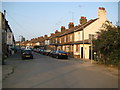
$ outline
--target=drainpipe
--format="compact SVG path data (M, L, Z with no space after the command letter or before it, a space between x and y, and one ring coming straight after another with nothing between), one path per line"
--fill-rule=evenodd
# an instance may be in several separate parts
M85 53L84 42L84 27L83 29L82 35L83 43L83 59L85 59Z

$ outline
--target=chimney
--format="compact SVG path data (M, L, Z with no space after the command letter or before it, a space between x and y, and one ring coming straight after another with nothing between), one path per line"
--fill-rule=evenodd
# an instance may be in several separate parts
M63 26L61 26L61 32L65 31L66 28Z
M45 35L44 34L44 38L47 38L49 36Z
M98 12L98 18L101 19L106 19L106 11L104 7L99 7Z
M59 33L58 29L57 31L56 29L55 34Z
M4 19L6 16L6 10L4 10Z
M72 22L71 21L68 25L69 30L70 29L74 27L74 23Z
M56 34L52 33L51 32L51 36L54 36Z
M81 16L80 20L80 24L83 24L87 22L87 21L86 17L82 16Z

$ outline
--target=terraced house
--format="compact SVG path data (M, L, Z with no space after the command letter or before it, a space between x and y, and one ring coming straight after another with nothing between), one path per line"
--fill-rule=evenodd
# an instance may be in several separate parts
M91 49L92 49L91 46L92 42L91 44L91 39L93 38L97 38L97 32L103 28L102 26L106 23L112 25L112 23L111 22L107 20L106 16L106 12L105 8L101 7L99 7L98 12L98 18L92 19L88 21L87 22L87 18L83 16L80 19L80 23L76 26L75 27L73 22L70 22L68 25L68 29L64 29L66 28L62 26L61 29L61 33L60 31L57 35L55 32L55 36L51 38L50 44L55 46L57 50L58 49L63 50L69 53L71 57L79 58L90 59L93 57L93 53Z
M99 7L98 10L98 17L94 19L89 20L88 21L86 17L82 16L81 17L79 21L79 24L75 26L73 22L70 22L68 25L68 29L67 29L63 26L61 26L61 30L60 31L56 30L55 33L50 33L52 34L48 37L46 34L44 37L42 36L39 38L32 39L31 41L30 41L33 46L38 44L37 43L39 42L39 46L43 48L44 49L58 50L62 50L68 52L71 57L78 58L90 59L93 58L93 51L91 45L92 47L92 42L91 42L93 38L97 38L98 34L98 33L102 28L103 30L103 24L105 24L105 23L113 26L111 22L107 20L106 16L106 12L105 8L101 7Z

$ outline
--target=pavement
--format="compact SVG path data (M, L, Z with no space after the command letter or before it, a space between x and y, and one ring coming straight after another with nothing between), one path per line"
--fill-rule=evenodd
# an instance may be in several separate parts
M2 65L2 80L4 80L10 75L13 73L14 73L14 64L9 63L10 60L16 59L19 55L19 53L15 53L14 55L10 56L6 59L5 60L5 65Z
M7 64L7 61L9 61L11 56L9 57L5 60L5 65L2 65L2 80L6 79L6 78L14 72L14 66L10 64ZM12 55L12 57L13 57L13 56Z
M3 65L2 68L3 72L2 70L2 80L6 79L8 76L14 72L14 67L10 65Z

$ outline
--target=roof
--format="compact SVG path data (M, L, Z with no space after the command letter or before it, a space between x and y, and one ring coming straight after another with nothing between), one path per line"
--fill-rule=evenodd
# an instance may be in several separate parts
M77 31L84 30L82 29L86 27L95 21L99 19L97 18L95 19L92 20L92 19L85 23L81 25L76 26L70 29L66 29L67 31L62 34L58 35L58 37L63 36L67 34L69 34Z

